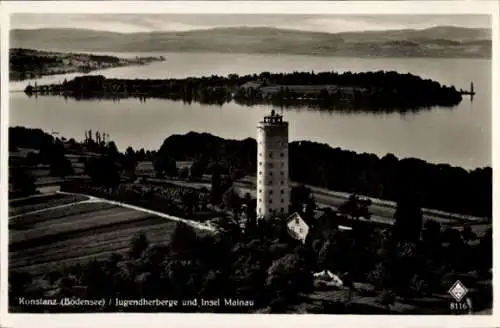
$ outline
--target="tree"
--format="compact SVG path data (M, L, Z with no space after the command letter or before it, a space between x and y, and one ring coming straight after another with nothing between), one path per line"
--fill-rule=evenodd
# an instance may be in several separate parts
M464 241L468 242L476 239L477 237L475 233L472 230L471 226L468 224L466 224L463 228L462 232L461 234Z
M190 178L193 180L197 180L201 178L205 172L207 165L206 161L202 160L197 160L193 162L190 169Z
M130 257L136 259L140 257L144 251L148 248L149 244L149 242L145 234L144 233L140 233L133 236L131 241L130 244L129 253Z
M158 153L153 162L153 165L155 170L159 176L163 176L164 174L168 176L173 177L177 175L177 169L176 162L174 159L169 156L163 156L159 154Z
M415 194L410 192L402 192L397 203L397 207L394 216L396 220L394 227L394 231L397 239L403 241L415 242L419 240L422 228L423 219L421 208Z
M197 206L199 202L199 195L197 191L191 190L190 191L184 192L182 195L182 201L185 207L187 217L192 217L194 214Z
M139 162L142 161L146 160L147 153L145 152L144 148L142 148L137 152L136 153L137 159Z
M90 158L87 162L85 166L85 170L92 179L94 183L104 186L108 188L115 188L119 185L121 176L121 169L112 157L106 155L95 158Z
M179 178L182 179L188 179L189 177L189 169L188 167L184 167L180 170L179 174Z
M72 163L68 158L63 155L61 156L52 158L51 162L50 163L50 171L52 176L57 176L64 177L68 175L70 175L74 173L74 169L73 168Z
M133 149L132 147L128 147L126 150L125 154L123 156L122 163L124 171L128 173L129 175L133 177L135 176L135 172L138 162L136 154Z
M234 213L238 213L241 207L242 203L242 201L239 195L236 191L234 187L231 187L224 192L222 196L222 201L226 208L233 210Z
M396 296L393 291L388 290L384 290L380 296L380 303L387 308L390 309L393 304L394 306L394 304L396 300Z
M25 160L27 165L31 166L35 166L39 164L40 164L40 160L38 154L37 154L33 152L29 152L27 155Z
M171 238L170 244L172 248L178 250L187 249L193 245L197 238L197 235L194 229L190 226L183 222L178 222L174 231L172 235L172 240Z
M218 163L217 163L212 166L211 193L211 203L214 204L220 204L222 199L221 199L223 192L223 188L221 176L222 170L222 166Z
M112 158L116 158L115 159L118 157L119 153L118 149L114 141L110 141L107 145L105 152L105 154L106 154Z
M295 253L291 253L284 256L273 262L267 271L266 289L270 296L279 303L286 301L290 301L298 292L310 290L313 282L311 273L307 269L304 264L304 259Z
M134 157L136 156L136 152L134 150L130 145L129 147L127 147L125 154L129 157Z
M30 173L19 167L15 167L11 169L10 181L12 188L12 193L18 197L23 197L31 195L36 193L35 179Z
M348 200L341 204L338 209L340 213L344 214L353 219L357 220L362 217L368 220L371 216L369 209L370 204L371 206L371 199L360 199L355 193L349 196Z
M442 240L441 235L441 226L439 222L432 220L427 220L424 225L424 229L422 235L422 240L424 244L430 246L432 250L435 246L440 245Z
M492 227L486 231L486 233L481 237L478 249L479 253L479 257L480 269L484 275L488 270L492 269L493 255L493 242Z
M306 214L305 220L309 222L312 215L313 215L316 208L316 204L311 190L304 185L300 185L292 188L290 196L291 200L291 212L298 212L302 214Z
M9 152L15 152L19 149L18 148L13 141L9 140L8 147Z

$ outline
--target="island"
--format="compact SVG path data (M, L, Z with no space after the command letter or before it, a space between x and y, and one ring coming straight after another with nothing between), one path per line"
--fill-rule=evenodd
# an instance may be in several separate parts
M145 57L120 58L115 56L80 53L43 51L34 49L16 48L10 49L9 75L11 81L15 81L38 78L42 76L51 75L73 73L81 72L82 73L88 73L92 71L124 66L139 65L144 65L152 62L165 60L164 56L154 57L151 56Z
M435 106L452 107L458 105L462 99L462 95L469 93L453 86L446 86L434 81L410 74L403 74L392 71L354 73L322 72L264 73L241 76L234 74L226 76L192 77L181 79L113 79L102 76L82 76L58 84L26 86L25 93L29 95L57 95L79 99L125 98L136 97L145 100L149 98L159 98L189 102L220 105L233 101L239 104L251 106L266 104L285 107L306 107L330 110L399 111L414 110L422 108L431 108Z

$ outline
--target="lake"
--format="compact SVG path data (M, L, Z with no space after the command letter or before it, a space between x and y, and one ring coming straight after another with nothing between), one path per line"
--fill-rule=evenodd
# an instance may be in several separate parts
M126 78L179 78L195 76L259 73L263 71L276 72L309 71L350 71L355 72L389 70L413 74L459 88L468 89L472 80L477 93L472 102L465 96L461 103L453 108L435 108L407 114L334 113L303 109L284 110L285 119L290 122L290 140L311 140L354 151L372 153L382 156L390 152L400 158L413 157L436 163L444 163L469 169L491 165L492 103L491 60L479 59L380 58L353 58L283 55L229 54L197 53L123 54L112 53L117 56L144 55L164 55L168 60L144 66L125 67L93 72L107 77ZM23 126L42 129L48 132L57 131L64 137L82 140L86 129L108 133L122 151L129 146L135 148L158 149L165 138L173 134L184 134L190 131L208 132L221 137L234 139L255 138L257 122L272 110L272 105L246 107L231 103L221 107L151 99L142 104L138 99L81 101L47 96L30 98L20 91L31 81L10 82L10 126ZM40 78L38 84L61 82L80 74L69 74Z

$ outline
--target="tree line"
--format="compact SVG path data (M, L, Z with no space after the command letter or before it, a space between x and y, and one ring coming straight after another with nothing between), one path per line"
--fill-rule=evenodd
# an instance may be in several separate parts
M445 164L431 164L419 159L411 158L399 159L392 154L388 154L380 158L376 155L364 153L363 154L331 147L325 144L306 141L289 143L289 173L292 181L349 193L356 193L368 196L397 202L400 193L406 190L413 192L420 202L422 207L450 212L492 218L492 167L478 168L470 171ZM190 132L185 135L175 135L167 137L158 151L159 158L169 158L174 161L182 161L193 160L197 170L202 167L206 173L210 173L207 164L212 161L220 163L226 172L231 168L241 170L243 175L256 173L257 162L257 145L255 139L235 140L228 140L205 133Z

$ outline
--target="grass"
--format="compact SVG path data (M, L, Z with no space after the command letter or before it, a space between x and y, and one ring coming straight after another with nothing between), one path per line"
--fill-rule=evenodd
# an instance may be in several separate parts
M31 229L20 231L13 231L11 235L11 244L22 244L27 241L34 241L40 239L46 240L46 241L59 239L61 236L72 235L81 231L85 231L107 226L114 225L131 221L143 219L148 216L141 212L120 208L120 207L108 209L97 212L89 213L83 213L70 216L66 216L57 220L50 220L34 225Z
M82 203L74 206L44 211L37 214L30 214L20 217L20 222L24 222L24 230L10 229L9 264L11 270L27 271L31 273L42 274L60 269L66 266L84 262L94 258L101 259L108 258L113 252L122 253L127 251L132 236L139 232L144 232L150 241L155 244L168 243L170 237L176 226L175 222L148 214L104 203Z
M9 201L9 216L14 216L24 214L35 211L46 209L57 206L83 201L88 199L88 197L82 196L76 196L60 194L50 194L37 197L28 198L16 200Z
M88 213L101 211L107 209L114 208L117 206L106 203L76 203L72 205L62 208L49 208L43 211L34 213L27 213L20 216L10 220L13 221L11 229L18 230L19 228L24 229L35 224L38 224L47 221L59 219L64 217L69 216Z

